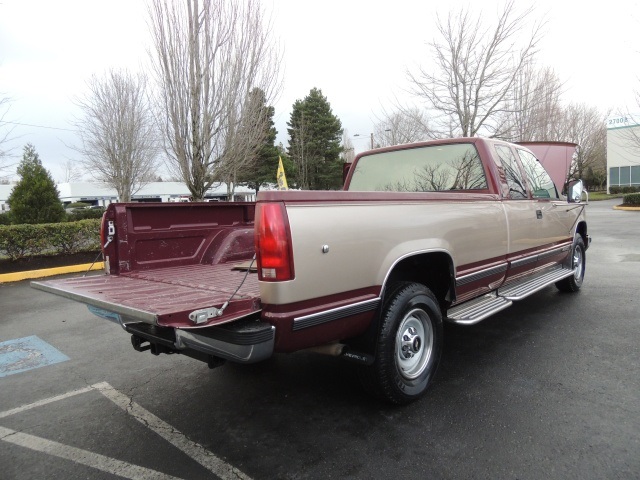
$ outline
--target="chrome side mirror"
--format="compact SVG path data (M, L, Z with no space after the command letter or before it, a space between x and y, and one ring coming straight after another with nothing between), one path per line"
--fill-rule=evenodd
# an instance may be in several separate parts
M582 195L584 191L584 188L582 180L573 180L567 184L567 189L566 187L567 195L567 199L568 203L580 203L582 200Z

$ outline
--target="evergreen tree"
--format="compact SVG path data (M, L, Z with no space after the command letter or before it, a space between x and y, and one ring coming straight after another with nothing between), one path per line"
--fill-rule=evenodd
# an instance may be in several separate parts
M275 143L277 131L274 125L273 118L275 111L274 107L266 105L266 98L263 91L259 89L254 89L249 97L249 101L258 105L256 107L248 108L249 111L256 112L257 120L252 123L251 128L261 128L265 131L262 136L262 141L252 158L247 164L238 174L237 182L257 191L265 184L272 184L276 183L276 173L278 165L279 150ZM289 172L285 165L285 171Z
M340 121L333 113L329 103L320 90L314 87L303 101L295 101L288 126L289 140L289 154L295 166L297 183L300 188L320 190L339 189L342 185L343 162L340 157L342 151L341 140L343 129Z
M53 223L61 221L64 217L64 209L59 198L59 193L50 174L43 166L38 154L32 144L28 144L24 147L23 158L18 167L17 172L21 178L12 191L9 197L8 201L11 211L13 224L28 224Z

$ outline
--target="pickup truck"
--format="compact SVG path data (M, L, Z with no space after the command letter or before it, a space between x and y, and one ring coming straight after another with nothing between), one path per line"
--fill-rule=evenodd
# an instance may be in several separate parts
M520 145L484 138L458 138L381 148L359 154L347 172L343 191L260 191L256 203L219 203L111 204L103 216L102 235L105 275L36 281L31 286L85 303L93 313L119 324L130 335L134 349L159 354L184 354L216 367L227 361L252 364L276 354L310 350L339 356L358 363L359 376L365 389L394 404L409 403L424 394L435 374L443 348L443 320L469 326L552 284L564 292L578 292L583 281L589 242L581 181L566 184L567 197L560 192L575 145L566 143L535 143ZM561 167L555 183L539 161L543 160L557 170Z

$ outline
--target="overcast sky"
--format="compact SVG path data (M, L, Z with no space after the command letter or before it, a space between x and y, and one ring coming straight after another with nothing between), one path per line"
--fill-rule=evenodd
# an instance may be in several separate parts
M318 2L295 0L264 0L264 5L272 14L275 34L284 48L284 89L275 106L278 141L287 144L286 126L294 101L305 97L314 86L321 89L345 128L352 136L356 152L365 149L376 118L382 108L391 106L395 97L407 98L406 70L429 61L427 43L435 37L435 18L468 3L457 0L430 2L419 0L374 1L370 0L325 0ZM44 164L57 181L63 178L62 163L78 156L69 146L77 142L72 124L76 109L72 99L86 90L86 81L92 73L102 73L110 67L140 68L146 61L148 38L145 1L141 0L0 0L0 97L11 97L11 107L3 120L18 123L12 133L17 163L27 141L34 144ZM633 89L640 89L640 0L578 3L572 0L537 0L535 15L549 19L538 59L539 66L551 66L566 85L565 101L592 104L604 111L634 107ZM472 4L489 18L496 16L502 1L477 0Z

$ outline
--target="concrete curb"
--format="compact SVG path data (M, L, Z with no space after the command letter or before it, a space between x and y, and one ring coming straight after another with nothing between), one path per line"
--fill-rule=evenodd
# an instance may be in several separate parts
M3 274L0 274L0 283L6 283L19 281L29 279L39 278L70 273L74 273L99 270L104 269L104 262L101 261L94 264L84 264L36 270Z
M640 211L640 207L627 207L619 205L615 205L617 206L613 206L613 209L627 211Z

